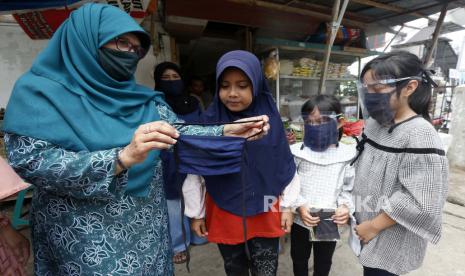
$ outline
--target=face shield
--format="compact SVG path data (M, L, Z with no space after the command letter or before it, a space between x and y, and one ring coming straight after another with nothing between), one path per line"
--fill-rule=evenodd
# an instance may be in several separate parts
M380 125L387 126L394 124L395 112L391 105L391 99L398 89L397 83L409 80L421 80L421 77L409 77L399 78L385 77L370 83L366 83L358 82L357 84L358 94L361 100L362 112L364 119L371 117L377 121Z
M319 116L308 115L303 117L307 118L304 121L304 134L303 141L304 145L310 148L311 150L319 152L325 151L329 146L338 144L339 137L338 124L338 118L343 114L328 113L324 114L320 114Z

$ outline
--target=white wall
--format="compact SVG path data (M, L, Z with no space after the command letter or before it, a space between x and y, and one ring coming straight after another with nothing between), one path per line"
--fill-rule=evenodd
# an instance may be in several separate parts
M31 40L17 24L5 24L0 23L0 107L6 107L9 98L15 82L22 74L30 68L36 56L47 44L49 40ZM136 78L138 82L151 88L154 88L153 73L154 65L163 61L169 60L171 56L170 52L169 37L163 35L163 48L158 57L154 57L152 48L144 59L140 61L136 74Z
M31 40L18 25L8 24L0 24L0 107L5 107L9 98L15 82L23 73L29 69L35 57L39 51L45 47L47 40Z

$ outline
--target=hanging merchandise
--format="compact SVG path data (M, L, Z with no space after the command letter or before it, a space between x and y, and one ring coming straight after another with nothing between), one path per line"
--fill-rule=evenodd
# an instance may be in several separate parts
M273 50L265 60L264 69L264 73L266 78L276 80L277 77L279 72L279 63L277 59L277 52Z
M123 10L136 20L140 24L147 14L146 10L149 6L151 0L103 0L93 1L85 0L83 1L41 1L39 4L38 1L29 1L29 4L10 4L8 7L9 11L14 13L13 15L15 19L21 27L31 39L49 39L58 28L69 16L73 10L88 2L97 2L114 6ZM5 11L0 8L0 12ZM46 9L52 7L54 9Z
M338 45L362 48L366 49L366 37L365 33L362 29L345 27L346 26L340 26L340 28L338 29L334 43L334 45ZM306 38L305 42L322 43L326 43L330 36L331 32L331 23L321 23L315 33L311 35Z

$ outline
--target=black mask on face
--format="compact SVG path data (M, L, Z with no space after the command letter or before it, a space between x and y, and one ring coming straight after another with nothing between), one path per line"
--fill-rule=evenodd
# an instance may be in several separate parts
M161 80L160 82L159 89L163 92L168 96L174 96L172 97L180 96L183 94L184 88L183 81L181 80Z
M110 76L116 80L121 81L126 81L130 79L134 74L136 70L138 63L140 59L136 53L128 52L121 51L104 47L103 47L98 50L98 58L99 62L102 67Z

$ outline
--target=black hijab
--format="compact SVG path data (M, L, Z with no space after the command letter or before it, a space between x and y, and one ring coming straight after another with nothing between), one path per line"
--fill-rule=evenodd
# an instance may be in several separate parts
M155 67L154 72L155 90L163 92L165 96L167 102L176 114L181 115L189 114L199 109L199 103L197 99L193 97L188 95L184 92L180 95L172 95L160 89L160 82L163 74L167 69L171 69L178 73L181 76L180 68L175 64L171 62L162 62Z

